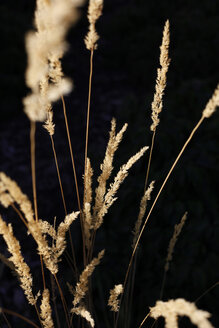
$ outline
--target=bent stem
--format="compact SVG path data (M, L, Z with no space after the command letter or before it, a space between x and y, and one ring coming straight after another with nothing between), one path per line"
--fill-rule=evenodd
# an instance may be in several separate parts
M32 180L33 196L34 204L34 208L35 218L37 222L38 220L38 212L37 201L36 182L36 176L35 157L35 141L36 127L36 123L32 121L31 120L30 131L30 138L31 150L30 148L31 154L31 168ZM42 274L43 284L44 289L46 289L45 277L43 264L42 255L40 255L41 269Z
M165 186L169 178L178 162L182 155L192 138L195 133L202 123L204 121L205 117L202 115L200 119L193 129L189 136L171 167L159 191L154 201L146 218L140 232L134 248L129 262L125 277L124 284L123 283L124 289L125 289L130 270L133 262L134 257L136 252L142 235L144 231L146 225L155 206L159 198L161 193ZM117 315L116 326L117 327L119 315L120 311L119 311ZM121 295L120 302L120 306L123 298L124 292L123 290L123 294Z
M4 312L2 312L2 315L6 323L9 328L13 328L12 327L7 318Z
M26 322L32 326L36 328L41 328L33 322L27 318L21 315L20 314L10 310L4 308L0 308L0 312L11 315L17 317Z
M141 323L139 327L140 328L142 327L146 320L149 316L150 315L150 311L145 317Z

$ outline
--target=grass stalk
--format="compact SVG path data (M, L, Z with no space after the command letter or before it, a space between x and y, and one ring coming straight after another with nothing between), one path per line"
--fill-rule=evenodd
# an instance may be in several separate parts
M17 213L19 217L26 227L28 230L28 226L26 221L24 217L18 208L12 203L10 204L12 205L10 205L16 213Z
M38 212L37 201L36 182L36 175L35 156L35 141L36 127L36 123L32 121L30 121L30 138L31 150L30 148L31 154L31 168L32 180L33 196L34 204L34 208L35 218L37 222L38 220ZM46 289L45 276L43 262L42 255L40 255L41 269L42 274L43 284L44 289Z
M156 127L155 130L153 132L151 143L149 158L148 163L146 175L145 181L144 192L145 194L147 187L148 181L150 169L152 156L154 145L155 138L156 132Z
M54 306L54 310L56 319L57 327L60 328L61 328L59 316L57 308L57 306L55 292L55 285L54 278L52 274L50 274L51 285L52 287L51 286L52 294L52 299Z
M164 292L165 283L166 283L167 272L165 269L163 276L161 287L160 294L160 298L158 299L162 300Z
M140 328L141 328L149 316L150 315L150 311L144 318L139 327Z
M66 129L68 141L70 153L72 164L73 171L75 183L77 197L78 205L78 207L81 214L81 206L79 194L78 184L76 171L74 157L72 147L71 139L69 129L68 121L67 117L65 101L63 96L61 96L62 101L63 109L64 116Z
M66 203L64 195L62 182L61 179L60 171L58 163L57 155L55 147L54 140L52 135L50 135L50 136L52 147L54 157L56 168L59 184L61 194L62 198L63 205L65 214L66 217L67 215L67 210ZM74 269L75 273L76 277L77 275L77 265L76 260L75 251L72 239L70 228L69 229L68 231L70 243L72 252Z
M2 308L0 308L0 312L13 316L17 317L29 324L33 327L37 328L41 328L39 326L34 323L34 322L27 318L21 315L20 314L8 309Z
M64 311L65 313L66 321L68 328L71 328L69 315L66 300L65 302L65 298L60 285L57 278L56 274L52 275L54 276L59 292L63 306Z
M44 328L42 323L39 311L36 304L34 306L39 320L41 327L42 328Z
M2 315L6 323L9 328L13 328L12 327L7 318L7 317L3 311L2 314Z
M94 49L91 49L90 54L90 66L89 83L88 98L87 111L86 130L85 148L85 152L84 169L84 181L85 179L84 185L86 185L86 172L87 162L88 150L89 132L90 114L91 97L92 87L93 66L93 61ZM85 191L84 193L84 204L85 202L85 197L86 199Z
M64 196L63 187L61 179L59 167L57 157L54 141L53 137L51 134L50 136L52 147L54 157L56 168L57 173L58 177L59 185L62 198L63 205L65 213L65 217L67 215L67 211L65 198Z
M203 297L213 289L217 286L219 285L219 281L218 281L210 287L203 293L197 298L196 299L194 302L196 303Z
M85 243L84 234L83 221L83 217L82 212L80 199L78 185L76 170L75 165L74 157L72 147L71 139L69 129L68 121L67 117L65 101L63 96L61 96L62 101L63 109L64 116L66 129L69 147L72 165L74 177L76 191L78 206L80 213L80 219L82 235L83 250L84 266L86 265L86 258ZM71 248L73 246L72 239L69 232L70 241L72 245L71 244Z
M125 290L129 274L133 261L136 252L142 235L144 231L146 225L155 206L159 198L161 193L165 186L169 178L178 162L186 148L190 142L195 133L202 123L204 121L205 117L202 115L200 119L193 129L183 146L175 160L170 169L159 191L158 192L156 197L151 207L140 232L131 256L126 273L123 286ZM117 315L116 324L116 328L118 324L118 321L120 310ZM124 291L120 299L120 306L123 299Z

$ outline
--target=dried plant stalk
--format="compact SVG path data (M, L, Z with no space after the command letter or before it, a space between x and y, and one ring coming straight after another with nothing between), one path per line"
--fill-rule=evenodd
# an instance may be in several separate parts
M54 249L55 249L55 257L57 258L57 262L58 262L60 257L63 253L66 247L66 240L65 236L67 231L69 230L70 226L75 220L78 216L79 215L79 211L77 212L73 212L65 217L65 218L64 222L61 222L57 230L57 237L56 237Z
M104 198L104 202L101 208L94 219L94 223L93 224L94 230L97 230L101 225L102 224L104 215L108 212L108 210L112 204L116 201L116 199L115 195L118 190L120 186L128 175L129 170L134 164L136 162L142 157L148 148L148 146L144 147L137 153L129 159L127 163L122 166L114 179L114 181L111 185Z
M113 289L110 290L110 296L108 302L108 306L112 307L111 308L111 311L116 312L120 311L119 310L119 301L118 297L123 293L123 285L121 284L117 285L115 285Z
M13 230L11 224L7 225L3 220L1 216L0 217L0 233L3 237L7 245L8 249L8 251L13 255L8 259L14 264L17 274L19 275L21 287L23 290L29 303L29 304L34 305L36 304L37 298L38 296L35 297L32 290L33 286L32 275L31 275L29 266L25 262L21 252L20 245L19 241L16 238L13 233Z
M96 31L95 25L97 21L102 14L103 6L103 0L90 0L89 2L88 13L89 29L84 41L87 49L91 51L97 49L97 42L99 38L99 36Z
M83 217L84 233L85 239L85 243L88 250L90 246L90 238L91 236L90 231L92 228L92 218L91 213L92 193L92 182L93 170L91 166L90 160L91 159L87 158L87 166L85 176L86 174L86 179L84 179L84 198Z
M155 131L158 124L159 124L159 120L158 116L162 110L163 104L163 99L164 91L166 87L166 77L168 69L170 63L169 54L169 45L170 41L169 28L169 20L167 20L164 27L163 34L162 43L160 49L160 64L161 68L158 68L157 73L157 78L156 82L154 98L152 104L152 120L153 122L150 128L152 130L150 131Z
M65 235L73 221L78 217L79 212L74 212L66 216L64 222L61 222L56 232L54 228L47 222L42 220L37 221L35 220L31 203L27 196L23 193L17 183L11 179L2 172L0 172L0 199L1 203L7 207L11 201L18 203L21 210L24 214L27 221L27 226L29 233L31 233L38 246L38 253L42 256L44 261L47 268L52 274L56 274L58 271L58 263L66 247L66 242ZM53 239L54 242L51 248L46 239L46 234L50 235ZM9 197L10 202L6 203L4 200L5 196Z
M178 237L179 236L187 218L187 211L183 216L179 224L176 224L174 228L174 232L169 244L168 248L168 252L165 265L165 268L164 268L166 272L169 270L169 265L172 259L172 257L174 250Z
M45 126L48 131L52 136L54 129L52 109L51 103L59 99L61 95L69 93L72 88L72 84L69 79L63 78L63 74L60 61L67 48L67 44L65 40L66 33L71 25L76 22L78 17L77 7L79 0L57 0L49 1L37 0L37 7L35 13L35 26L36 30L28 33L26 37L26 46L28 58L28 64L26 74L26 81L27 85L31 90L31 94L24 98L24 109L26 113L31 121L46 121Z
M219 84L218 84L212 96L208 102L205 108L202 113L205 118L209 118L216 110L216 109L219 105Z
M61 259L60 258L64 251L66 247L66 242L65 235L73 221L78 217L79 212L73 212L65 217L64 222L61 222L57 230L56 235L53 229L51 232L53 237L57 237L53 241L53 245L49 246L48 242L45 235L44 236L45 230L45 223L41 221L34 221L27 225L38 246L38 253L42 256L44 261L47 268L54 276L58 271L58 263Z
M8 267L13 271L11 272L15 272L18 277L19 277L17 274L15 267L15 266L11 260L10 260L1 253L0 254L0 261L2 262Z
M199 328L214 328L208 319L211 315L210 313L197 309L196 305L187 301L183 299L178 299L174 300L170 300L166 302L157 301L155 307L150 307L150 316L156 319L161 316L165 318L165 328L178 328L178 316L188 316L191 322Z
M83 306L79 306L74 308L70 312L80 316L86 320L91 326L93 328L95 325L94 319L92 317L89 311Z
M113 168L113 161L115 153L118 148L120 143L122 140L124 133L126 130L128 125L124 123L124 125L120 131L116 134L116 120L113 118L111 122L111 130L109 136L109 141L106 149L105 156L103 162L100 167L102 172L101 173L97 180L98 182L98 186L96 189L96 193L94 209L93 210L94 215L95 217L102 207L104 203L104 198L106 191L106 184L111 175Z
M16 202L19 206L25 217L28 222L32 222L34 220L34 216L33 212L32 205L26 194L24 194L16 182L9 177L4 173L0 171L0 200L3 206L8 207L12 203ZM4 198L5 197L7 197L8 203L4 202L5 198L2 199L2 194ZM1 193L1 190L5 192Z
M54 326L53 320L52 317L52 311L50 303L50 294L48 289L43 290L42 299L40 307L41 312L40 315L42 324L44 328L53 328Z
M89 279L93 272L95 268L100 262L100 261L104 255L105 250L101 250L103 251L99 252L98 256L92 260L90 264L88 264L81 274L79 280L79 281L76 286L74 294L73 307L73 308L77 307L85 296L88 290L88 283Z
M133 234L134 234L132 246L133 249L135 245L141 228L142 222L143 219L146 211L148 199L149 201L151 198L151 194L153 190L155 181L152 181L142 198L140 204L140 206L138 218L136 222Z

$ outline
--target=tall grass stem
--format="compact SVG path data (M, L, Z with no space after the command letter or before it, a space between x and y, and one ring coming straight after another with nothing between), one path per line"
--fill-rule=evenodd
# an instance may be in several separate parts
M69 147L72 165L75 183L76 192L77 198L78 206L80 213L80 218L82 234L83 251L84 265L86 265L86 260L85 241L84 234L83 221L83 217L82 212L80 199L78 185L76 170L75 165L74 157L72 147L71 139L69 129L68 121L67 117L65 101L63 96L61 96L63 106L63 110L65 122L66 129ZM71 237L70 240L71 242Z
M182 155L192 138L195 133L202 123L204 121L205 117L202 115L200 119L193 129L189 136L178 155L171 167L154 201L146 218L140 232L131 256L126 273L123 286L126 287L127 281L134 257L138 247L140 240L150 216L159 198L161 193L165 186L170 176L178 162ZM118 321L120 310L117 315L116 324L116 328L118 324ZM121 303L123 298L124 292L122 293L120 300L120 305Z
M9 315L17 317L26 322L32 326L36 328L41 328L29 319L21 315L20 314L8 309L2 308L0 308L1 312L4 313L9 314Z
M38 221L38 212L37 201L36 182L36 174L35 155L35 141L36 127L36 123L32 121L30 121L30 140L31 148L30 146L31 156L31 166L32 182L33 194L34 206L35 220ZM43 263L42 255L40 255L41 269L42 274L43 284L44 289L46 289L45 277Z
M145 194L147 187L149 175L151 163L152 156L154 145L156 131L156 127L155 130L153 132L151 143L149 158L148 163L146 176L145 180L144 193Z

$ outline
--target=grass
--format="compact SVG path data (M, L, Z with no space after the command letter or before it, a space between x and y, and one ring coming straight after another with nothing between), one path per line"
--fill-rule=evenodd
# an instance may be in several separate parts
M99 263L101 256L96 260L92 260L95 247L95 240L98 235L99 231L97 231L101 225L103 217L107 212L109 208L114 201L114 195L127 175L127 171L135 161L141 157L146 149L142 150L141 152L118 171L119 172L113 184L107 188L106 185L111 174L112 168L112 160L116 149L122 138L122 135L116 137L115 122L112 123L111 138L106 153L105 162L103 162L102 173L97 180L100 186L93 201L91 182L92 176L90 167L85 173L84 178L85 190L81 193L82 187L77 187L78 181L76 185L77 196L80 213L82 240L81 238L82 246L81 255L83 258L83 266L77 265L76 260L74 247L70 237L70 242L71 246L65 254L66 261L73 270L74 279L72 283L76 286L76 296L74 291L72 298L78 297L78 301L73 301L73 307L71 312L86 318L86 320L93 326L93 320L91 316L95 314L93 306L93 297L95 292L92 293L92 283L88 282L88 278L92 273L95 266ZM42 229L42 223L38 223L38 204L37 197L39 193L38 188L39 183L35 176L37 169L35 161L35 123L31 115L31 150L34 211L35 215L27 213L22 207L22 202L19 195L14 195L12 190L16 189L16 185L12 184L12 189L4 181L2 186L1 203L7 207L17 203L24 215L16 207L16 211L28 227L29 231L34 238L38 246L38 252L40 252L41 262L42 279L44 292L41 307L39 300L34 303L35 308L41 324L46 327L53 326L52 322L50 318L49 297L46 293L49 279L49 270L53 276L52 281L56 282L56 286L51 291L55 296L56 292L59 300L59 311L56 310L57 305L55 300L53 314L55 317L56 325L59 326L60 320L65 320L67 327L72 327L72 317L69 313L69 302L70 296L66 296L68 292L62 293L65 288L64 280L60 284L55 265L55 253L64 251L65 245L58 241L58 235L54 237L47 228L46 233ZM205 110L197 124L193 129L188 139L179 154L160 188L154 195L152 205L149 209L148 213L144 219L141 229L137 235L137 241L129 261L128 268L126 272L125 277L119 278L123 283L124 290L127 290L129 296L127 300L127 294L122 294L119 303L124 304L120 312L114 314L114 326L129 326L130 298L132 299L132 285L130 276L135 278L135 271L130 271L140 240L150 216L171 173L194 134L205 119L209 111ZM7 239L6 236L10 236L9 231L6 226L2 222L2 234L10 250L10 244L14 237ZM87 120L86 144L85 157L85 168L88 163L87 155L88 143L89 120ZM209 108L214 110L218 103L218 94L208 106ZM7 309L3 309L4 318L8 326L11 326L6 315L12 313ZM82 326L88 324L74 316L73 322ZM88 112L89 117L89 113L91 92L91 79L90 77L89 89ZM74 167L73 154L71 154L75 182L77 181ZM93 44L91 47L91 58L92 60L95 42L91 40ZM50 221L51 227L56 226L61 223L58 219L59 223ZM19 271L15 260L12 257L11 261L15 266L16 271ZM64 232L68 230L68 220L63 226ZM80 205L80 195L83 201L83 211ZM60 315L60 305L62 302L63 314ZM68 135L68 140L71 150L71 142L69 132ZM65 114L65 102L62 96L64 112ZM16 250L12 250L12 254L16 257ZM56 163L56 168L59 168L58 159ZM65 121L68 133L68 126L66 118ZM163 80L163 88L167 82ZM45 234L49 240L46 243ZM23 274L20 271L20 280ZM63 265L61 270L66 270ZM109 286L108 291L114 286ZM50 134L51 140L53 140L52 134ZM148 175L150 178L150 173L148 168ZM6 196L13 199L5 199ZM113 319L109 325L113 325ZM41 289L40 284L36 287ZM160 95L160 100L162 104L162 98ZM87 297L84 296L88 290ZM144 189L144 182L141 187ZM28 112L30 108L26 106ZM59 88L56 93L59 94ZM90 211L90 205L93 211ZM176 313L179 313L176 307ZM35 75L32 76L34 81ZM144 169L146 174L147 168ZM54 265L51 267L50 262ZM82 275L78 274L82 271ZM95 58L96 50L94 54Z

